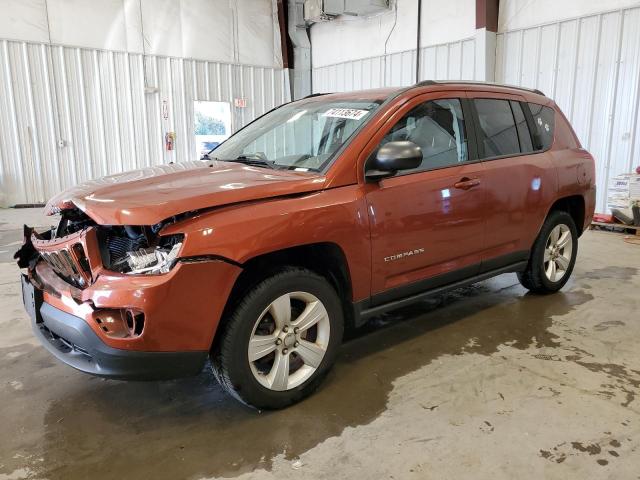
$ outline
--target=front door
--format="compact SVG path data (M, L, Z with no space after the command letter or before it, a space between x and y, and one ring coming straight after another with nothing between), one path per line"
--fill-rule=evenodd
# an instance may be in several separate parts
M371 231L372 259L372 285L373 305L383 303L441 285L453 282L478 273L484 246L483 229L486 194L484 183L484 164L476 160L475 149L468 137L463 110L464 94L452 95L424 95L415 99L403 108L399 116L395 114L378 145L391 141L408 140L420 145L423 155L422 164L414 170L400 172L369 187L366 197Z

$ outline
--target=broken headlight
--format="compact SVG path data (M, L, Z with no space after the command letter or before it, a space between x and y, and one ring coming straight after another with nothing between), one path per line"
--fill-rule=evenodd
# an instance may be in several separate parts
M183 235L176 235L174 236L160 237L158 244L152 247L146 247L138 244L132 249L123 252L112 265L116 271L127 274L137 275L142 274L163 274L169 272L177 262L182 245Z
M168 251L160 247L142 249L127 253L126 260L130 270L125 273L132 274L159 274L169 272L177 260L178 254L182 245L181 243L176 243Z

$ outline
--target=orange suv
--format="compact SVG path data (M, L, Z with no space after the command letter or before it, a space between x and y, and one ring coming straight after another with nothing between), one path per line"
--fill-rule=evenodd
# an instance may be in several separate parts
M555 103L537 91L488 84L426 81L411 87L316 95L278 107L243 128L200 160L153 167L94 180L67 191L50 200L45 211L61 217L58 226L42 233L25 226L25 242L16 255L22 274L24 303L40 341L55 357L84 372L119 379L169 378L199 373L208 358L221 385L237 399L259 408L281 408L310 395L334 363L345 327L361 325L367 318L438 293L507 272L516 272L523 286L537 293L556 292L567 282L575 262L579 237L591 220L595 204L594 162Z

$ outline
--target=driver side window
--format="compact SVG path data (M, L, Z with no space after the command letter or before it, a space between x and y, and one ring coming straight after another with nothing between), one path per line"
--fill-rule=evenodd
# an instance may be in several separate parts
M415 169L403 172L403 174L441 168L468 161L467 140L465 126L461 104L458 99L439 99L422 103L411 110L400 119L385 136L381 142L381 146L390 141L411 141L421 147L423 156L422 164Z

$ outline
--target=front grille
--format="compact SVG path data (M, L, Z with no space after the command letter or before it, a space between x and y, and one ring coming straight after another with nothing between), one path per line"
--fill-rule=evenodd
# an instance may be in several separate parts
M86 287L90 283L91 277L91 273L83 245L80 243L75 243L70 248L64 247L57 250L40 251L42 257L52 268L56 273L66 281L77 287L82 288Z
M92 283L93 273L100 267L99 250L97 243L96 229L92 227L65 236L52 238L32 232L31 243L40 256L51 268L55 274L69 284L77 288L84 289Z

